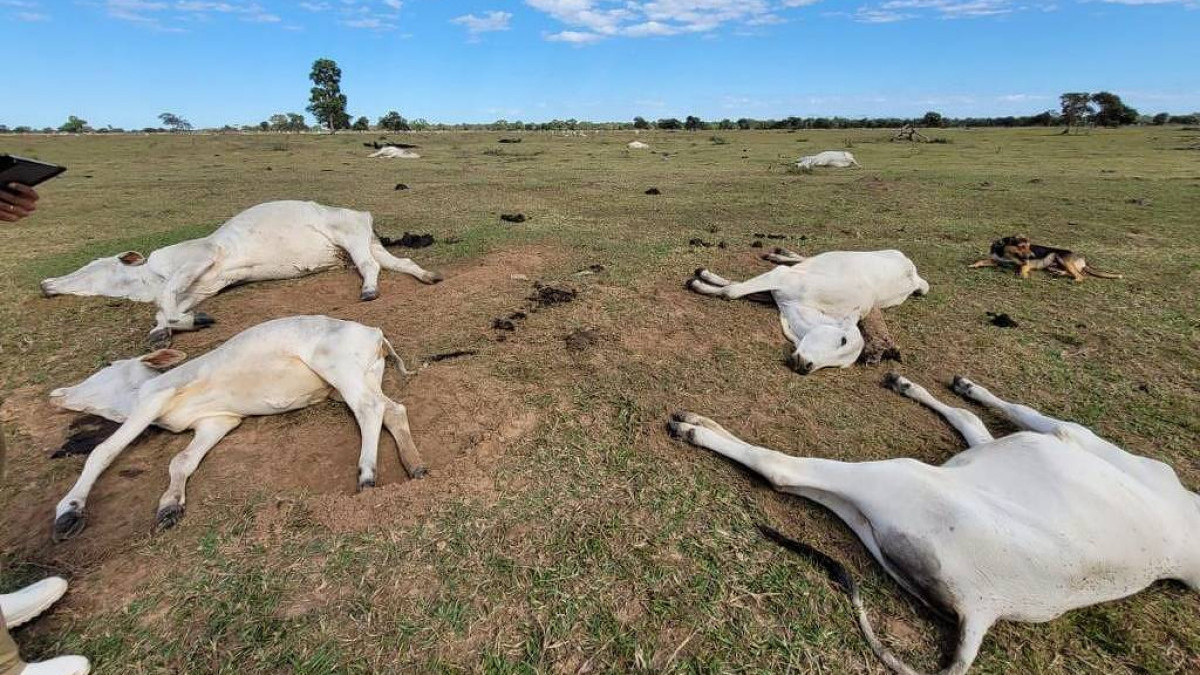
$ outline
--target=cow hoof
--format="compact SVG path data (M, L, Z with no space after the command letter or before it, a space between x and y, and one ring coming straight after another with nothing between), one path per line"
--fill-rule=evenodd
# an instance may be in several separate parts
M955 375L952 381L951 388L957 394L965 396L969 395L974 385L970 380L960 375Z
M702 275L706 272L706 268L697 268L693 274L694 278L702 278Z
M197 329L208 327L217 323L213 317L203 312L196 312L193 316L193 326Z
M55 519L52 538L57 543L61 543L77 536L86 528L86 517L81 510L71 510L59 516Z
M884 386L900 394L905 394L911 386L910 382L901 376L894 372L890 372L885 375L883 382Z
M676 412L667 423L666 427L669 434L672 438L692 442L692 434L693 428L683 428L689 423L685 422L688 413Z
M425 280L427 284L438 284L444 280L444 276L439 273L430 273Z
M363 291L360 296L360 300L365 302L368 301L372 301L378 298L379 294L378 290L371 290L367 291Z
M364 480L359 480L357 491L360 492L364 491L364 490L376 487L376 481L373 479L368 479Z
M414 470L411 474L411 479L421 479L425 478L428 474L428 469L422 466Z
M159 509L156 515L156 524L158 531L170 529L176 526L184 516L185 510L183 504L172 504Z
M166 328L156 328L149 333L148 338L149 347L154 350L166 348L170 346L172 339L172 335L170 329Z
M698 292L695 284L697 284L699 280L697 278L693 278L685 282L685 288L694 292Z

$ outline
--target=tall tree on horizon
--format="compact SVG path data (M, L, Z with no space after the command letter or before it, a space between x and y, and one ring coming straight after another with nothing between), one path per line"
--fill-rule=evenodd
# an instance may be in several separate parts
M334 60L321 58L315 61L309 76L315 86L310 91L310 105L306 108L317 120L319 124L325 127L332 133L337 130L350 128L350 117L346 111L347 97L341 92L340 83L342 72Z
M1091 105L1091 94L1086 92L1075 92L1073 93L1064 93L1060 97L1062 116L1066 126L1065 133L1069 133L1071 127L1085 122L1095 111Z
M168 112L163 112L158 117L163 125L168 127L173 131L177 132L190 131L194 128L189 121L175 114Z

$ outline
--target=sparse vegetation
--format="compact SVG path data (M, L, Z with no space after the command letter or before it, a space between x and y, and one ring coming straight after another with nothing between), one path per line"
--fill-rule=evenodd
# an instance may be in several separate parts
M804 377L787 370L776 314L752 303L711 301L683 291L681 282L699 265L736 279L762 272L753 233L787 235L779 243L802 252L901 248L916 262L932 293L888 311L888 325L904 352L903 372L933 390L960 372L1048 413L1078 421L1132 450L1171 463L1187 486L1200 488L1200 349L1196 153L1172 151L1197 136L1174 127L1096 129L1088 136L1059 137L1046 129L938 130L951 144L886 144L880 130L805 130L811 150L854 144L863 170L790 175L780 165L802 147L783 132L746 131L722 146L651 130L638 136L671 156L626 153L627 133L577 139L524 133L520 159L497 154L496 134L411 134L425 157L396 173L363 156L362 136L189 135L8 138L13 150L72 167L45 187L37 215L6 232L0 267L0 364L10 464L0 503L4 518L0 591L53 571L70 575L73 588L61 607L17 635L28 657L87 653L99 674L184 673L884 673L863 643L847 603L819 569L761 539L753 525L765 521L847 563L883 640L914 666L933 672L950 630L916 606L833 516L799 498L781 495L724 460L669 440L661 428L668 413L681 407L710 415L736 433L788 453L858 460L908 456L939 463L959 452L962 444L945 423L878 387L885 369L862 367ZM172 532L147 533L169 460L189 439L166 433L140 440L104 475L90 504L94 523L77 541L54 547L47 537L54 504L77 474L83 458L46 459L70 417L51 413L45 394L111 360L141 353L151 306L92 298L41 298L36 282L112 252L152 249L204 234L242 208L285 194L370 210L380 234L431 233L438 242L412 255L448 278L436 287L385 273L383 298L359 304L352 270L231 289L204 305L221 323L178 338L177 347L197 356L254 322L291 313L324 313L380 325L406 360L468 349L476 354L432 363L411 379L389 375L384 388L406 405L421 450L441 459L424 483L403 483L393 445L381 445L381 488L355 495L355 422L339 402L246 423L211 454L188 488L197 508ZM1200 665L1200 596L1175 584L1161 584L1133 598L1076 612L1044 624L1002 624L987 637L973 673L1195 673ZM1084 284L964 268L994 239L1018 230L1040 242L1072 248L1127 280ZM578 291L573 302L528 313L534 281ZM529 314L500 342L491 321L517 312ZM1001 331L987 323L986 311L1009 313L1020 327ZM519 227L499 223L499 213L529 214ZM571 349L566 340L580 330L598 337ZM691 248L696 236L729 245Z

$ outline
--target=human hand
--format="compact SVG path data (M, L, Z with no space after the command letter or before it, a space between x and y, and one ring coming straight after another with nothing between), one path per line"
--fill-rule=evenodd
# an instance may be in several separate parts
M17 183L11 183L6 186L0 187L0 221L15 222L27 216L35 210L39 196L33 188Z

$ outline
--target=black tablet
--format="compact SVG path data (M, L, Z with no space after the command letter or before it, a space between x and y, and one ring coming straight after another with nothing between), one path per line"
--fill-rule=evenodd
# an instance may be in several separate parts
M17 156L4 154L0 156L0 189L12 183L16 183L32 187L58 175L65 171L66 167L59 166Z

